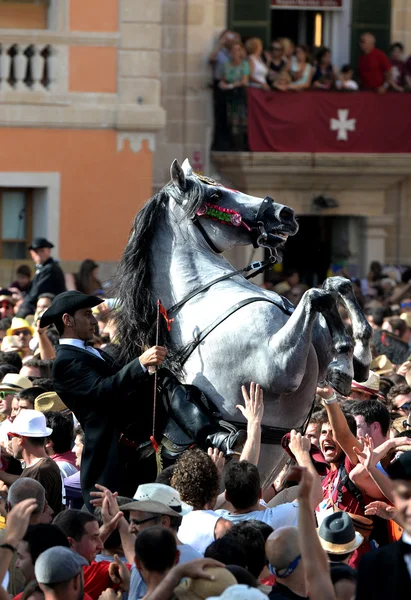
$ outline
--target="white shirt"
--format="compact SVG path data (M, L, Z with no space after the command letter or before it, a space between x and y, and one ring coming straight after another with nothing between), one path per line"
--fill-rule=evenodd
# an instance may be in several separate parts
M183 517L181 526L178 531L178 538L185 544L189 545L202 555L210 544L215 541L215 529L217 521L222 517L216 511L208 510L194 510Z
M411 578L411 554L406 554L404 557L405 562L410 576ZM404 530L402 537L402 541L407 544L411 544L411 535L407 534Z
M259 520L271 526L275 530L280 527L287 526L291 526L298 527L298 522L299 506L298 501L294 501L283 504L260 511L261 510L252 511L247 513L239 514L232 513L226 510L220 509L216 511L218 515L230 521L235 522L254 520Z
M59 344L62 345L71 345L87 351L104 361L104 359L96 349L91 346L86 346L84 341L79 339L71 338L64 338L59 340Z

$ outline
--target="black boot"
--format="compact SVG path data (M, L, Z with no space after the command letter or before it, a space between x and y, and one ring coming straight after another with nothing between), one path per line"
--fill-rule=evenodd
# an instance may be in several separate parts
M239 430L228 422L222 420L221 415L214 406L196 386L181 384L174 375L162 368L160 386L163 398L168 405L170 419L182 430L187 437L184 442L178 431L174 432L172 427L167 426L167 437L176 444L189 444L194 441L203 449L215 447L226 456L241 451L247 437L245 430Z

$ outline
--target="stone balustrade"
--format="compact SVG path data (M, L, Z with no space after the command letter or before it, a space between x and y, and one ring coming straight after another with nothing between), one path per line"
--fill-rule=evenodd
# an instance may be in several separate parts
M13 43L0 43L0 92L11 91L48 91L52 90L57 78L57 54L56 50L53 46L48 45Z

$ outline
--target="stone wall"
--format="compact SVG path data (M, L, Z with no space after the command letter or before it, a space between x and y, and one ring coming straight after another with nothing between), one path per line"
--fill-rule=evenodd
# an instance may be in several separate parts
M167 113L167 125L156 137L156 150L154 168L154 188L158 190L169 178L169 167L174 158L182 160L187 157L197 170L209 172L209 162L208 153L212 131L212 100L210 87L211 73L207 58L218 35L226 26L226 0L162 0L162 40L161 63L161 104Z
M392 31L391 40L402 42L405 46L405 55L407 56L411 54L411 2L408 0L392 0Z

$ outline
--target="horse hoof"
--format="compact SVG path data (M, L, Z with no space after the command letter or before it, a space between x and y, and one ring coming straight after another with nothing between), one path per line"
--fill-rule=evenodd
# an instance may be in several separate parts
M354 377L354 379L359 383L364 382L368 379L369 375L369 367L365 365L358 361L354 355L353 359Z
M352 378L347 374L340 371L336 369L328 369L327 374L327 381L336 391L339 394L346 397L350 395L352 382Z

